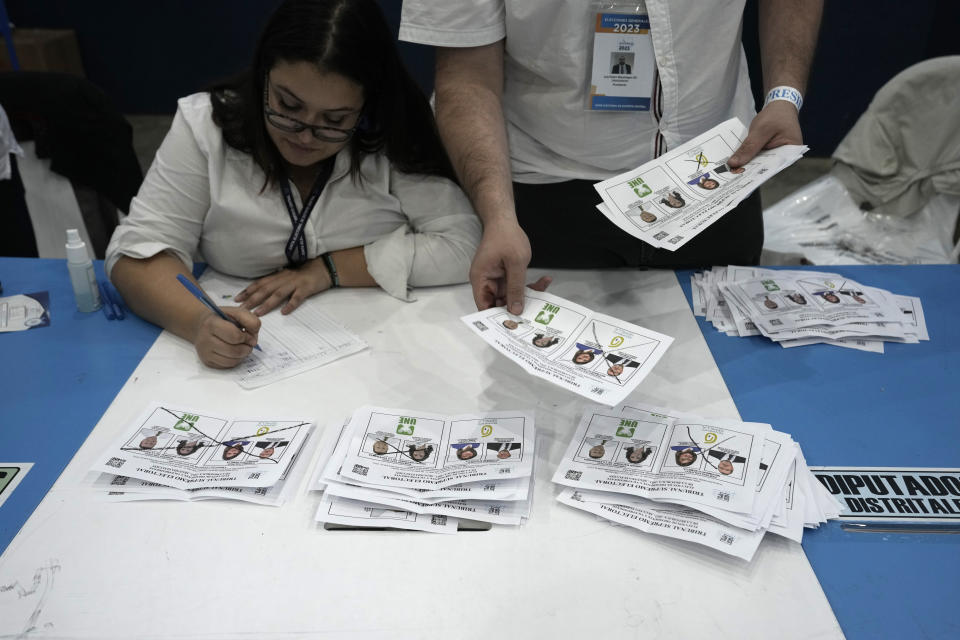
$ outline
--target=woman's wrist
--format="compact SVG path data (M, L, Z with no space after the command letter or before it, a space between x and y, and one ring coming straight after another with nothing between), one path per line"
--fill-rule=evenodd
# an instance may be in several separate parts
M332 255L328 252L321 255L320 258L323 262L327 271L328 276L330 283L330 287L335 288L339 288L341 285L337 267Z
M302 271L306 270L314 282L317 292L321 292L333 287L333 282L322 255L309 260L298 269Z
M216 317L214 313L205 307L201 307L194 310L185 325L188 334L181 336L187 339L192 343L196 345L204 329L204 325L213 317Z

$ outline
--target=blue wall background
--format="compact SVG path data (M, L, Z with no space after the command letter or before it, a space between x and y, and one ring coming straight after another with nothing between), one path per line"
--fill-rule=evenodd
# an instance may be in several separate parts
M87 78L102 88L124 113L173 113L177 97L192 93L245 67L260 27L278 0L164 0L155 3L142 0L5 0L10 18L17 26L75 29ZM960 3L953 0L881 0L842 2L826 2L824 21L805 106L801 115L806 141L814 155L828 156L863 111L879 88L900 71L917 62L940 55L960 54L960 39L952 32L960 23ZM425 91L431 90L433 58L431 48L401 43L401 54ZM761 87L756 27L756 0L748 0L743 36L756 88ZM378 0L394 30L398 29L401 0Z

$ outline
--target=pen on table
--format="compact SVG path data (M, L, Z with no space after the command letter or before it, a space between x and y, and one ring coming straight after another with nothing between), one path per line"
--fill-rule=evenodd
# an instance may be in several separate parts
M103 288L106 292L114 312L116 316L117 320L125 320L125 313L123 310L123 304L119 292L117 292L109 282L103 284Z
M108 319L123 320L125 316L116 300L116 296L112 295L110 283L104 282L98 282L98 286L100 290L102 305L104 309L109 309Z
M100 292L101 302L101 308L105 316L108 320L112 320L116 319L116 315L112 305L110 303L104 284L98 281L97 284Z
M213 312L221 318L231 323L238 328L246 332L243 326L236 320L226 315L207 295L200 287L196 285L183 275L178 273L177 278L184 287ZM255 349L262 352L260 345L254 345Z

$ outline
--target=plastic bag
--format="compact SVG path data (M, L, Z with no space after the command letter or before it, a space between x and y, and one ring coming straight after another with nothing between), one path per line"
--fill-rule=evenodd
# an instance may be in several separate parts
M960 206L960 198L945 194L936 195L918 212L905 218L863 211L855 203L842 183L828 174L808 184L764 211L765 237L764 249L766 253L800 254L807 262L820 265L837 264L871 264L952 263L958 261L953 239Z

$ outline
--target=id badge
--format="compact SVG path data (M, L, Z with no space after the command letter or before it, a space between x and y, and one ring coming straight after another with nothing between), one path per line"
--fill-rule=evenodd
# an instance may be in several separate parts
M654 80L655 60L648 15L636 13L597 12L594 26L593 49L593 59L590 83L590 93L586 109L596 111L649 111Z

